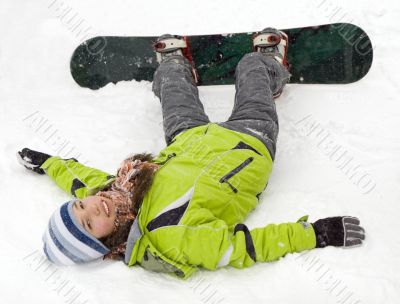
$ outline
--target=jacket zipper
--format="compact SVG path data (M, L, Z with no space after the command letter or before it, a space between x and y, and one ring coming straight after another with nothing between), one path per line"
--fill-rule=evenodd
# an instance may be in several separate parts
M237 167L232 170L225 175L220 179L220 183L227 183L232 190L233 192L237 193L238 191L238 189L231 184L231 183L227 180L231 178L239 172L245 167L251 163L254 159L253 157L249 157Z
M172 158L176 156L176 153L174 152L170 154L167 156L167 159L160 163L158 164L160 165L164 165L166 163Z

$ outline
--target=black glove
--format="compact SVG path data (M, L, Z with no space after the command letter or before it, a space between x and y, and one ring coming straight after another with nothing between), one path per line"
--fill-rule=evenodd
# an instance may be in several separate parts
M25 148L21 150L23 151L18 151L17 154L17 158L19 162L20 163L26 168L39 174L45 174L45 171L39 167L47 160L47 159L51 157L51 155L28 149L29 148Z
M315 247L320 248L327 246L348 247L358 246L362 244L362 242L365 238L365 231L359 224L360 222L358 218L349 216L340 216L338 217L333 217L322 219L317 220L315 223L311 223L313 227L316 234L317 245Z

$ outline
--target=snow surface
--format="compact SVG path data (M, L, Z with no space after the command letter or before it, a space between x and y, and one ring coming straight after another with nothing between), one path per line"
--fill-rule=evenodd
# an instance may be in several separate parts
M183 1L138 1L52 0L22 1L0 0L0 147L1 201L0 224L1 237L0 246L0 303L9 303L187 303L397 303L400 295L400 241L398 236L400 203L400 175L399 100L400 4L397 0L357 1L312 0L308 1L223 0ZM339 21L356 23L369 33L375 47L373 65L368 75L359 82L348 85L289 85L276 103L280 120L280 133L274 170L260 204L245 223L251 228L295 220L308 213L312 221L324 217L339 215L359 216L368 236L362 247L347 249L329 247L287 256L275 263L260 263L243 271L228 267L217 271L201 271L185 282L166 275L151 273L139 267L128 268L122 262L101 262L79 267L56 267L42 261L41 235L55 206L70 198L45 177L27 171L17 163L15 156L17 150L28 147L53 154L76 156L84 163L114 173L121 160L131 153L146 151L156 153L164 147L161 110L158 100L152 95L150 82L126 82L108 86L97 91L81 88L75 84L69 73L69 58L84 35L159 35L163 33L192 34L255 31L269 25L284 28L322 24ZM228 117L233 103L234 86L200 87L200 96L212 121L222 121ZM71 24L81 19L75 30Z

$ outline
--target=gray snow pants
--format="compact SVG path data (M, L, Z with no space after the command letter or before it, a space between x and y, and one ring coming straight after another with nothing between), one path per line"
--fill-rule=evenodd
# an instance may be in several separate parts
M227 121L216 123L220 126L254 136L262 141L270 152L273 160L275 156L276 144L279 127L273 94L281 90L289 78L289 72L279 63L270 57L255 52L246 54L237 65L236 72L236 92L233 110ZM165 139L168 146L171 142L174 136L183 131L191 128L209 123L210 121L199 98L198 90L193 80L189 64L185 58L171 57L162 62L154 74L153 89L155 94L161 101Z

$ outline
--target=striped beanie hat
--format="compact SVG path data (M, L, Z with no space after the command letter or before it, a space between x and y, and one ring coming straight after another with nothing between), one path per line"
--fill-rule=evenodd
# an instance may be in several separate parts
M109 252L109 249L97 239L85 230L74 217L72 207L75 200L72 200L63 204L54 212L49 221L49 223L43 235L43 241L44 245L43 249L45 254L50 261L58 265L71 265L85 263L100 258Z

